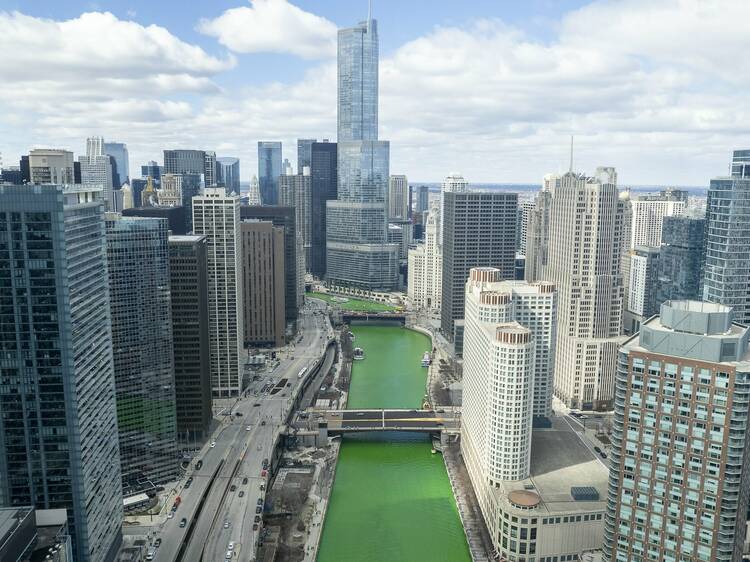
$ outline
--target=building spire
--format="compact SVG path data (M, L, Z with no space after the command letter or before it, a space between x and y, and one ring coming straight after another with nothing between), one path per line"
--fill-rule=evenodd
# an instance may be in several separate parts
M572 173L573 171L573 153L574 141L574 137L575 136L571 135L570 140L570 157L569 172Z
M372 0L368 0L368 24L372 17Z

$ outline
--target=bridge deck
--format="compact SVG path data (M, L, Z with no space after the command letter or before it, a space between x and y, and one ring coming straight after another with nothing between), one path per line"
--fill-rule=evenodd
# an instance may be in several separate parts
M322 419L327 422L329 433L336 433L374 431L413 431L434 432L458 430L461 418L453 411L432 410L381 409L373 410L367 410L328 410L320 412Z

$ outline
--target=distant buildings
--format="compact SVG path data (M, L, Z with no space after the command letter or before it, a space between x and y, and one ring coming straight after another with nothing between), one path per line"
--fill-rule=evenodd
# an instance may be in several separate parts
M556 285L558 292L558 314L555 374L555 393L569 408L610 408L613 397L617 350L621 342L623 303L623 282L620 270L621 255L624 247L626 202L620 199L616 183L616 171L612 168L598 168L593 178L571 172L563 175L552 193L549 215L549 231L547 263L542 272L541 278Z
M210 361L209 324L209 296L208 245L206 236L188 236L170 235L168 240L173 343L174 347L174 368L177 433L179 439L185 443L207 438L213 416Z
M253 175L250 182L247 197L248 205L253 206L257 206L261 205L260 191L258 179L256 175Z
M177 174L198 176L194 189L197 191L200 187L200 176L203 176L203 184L207 187L212 187L216 185L216 157L215 152L200 150L175 149L171 150L164 150L164 164L161 174Z
M735 320L746 325L750 324L750 283L748 283L748 271L750 271L750 167L747 163L746 156L747 151L735 151L732 166L733 176L712 179L708 192L706 220L706 247L703 286L703 300L732 307Z
M129 155L126 143L113 142L109 142L103 144L103 149L104 153L113 158L116 164L115 166L116 174L113 180L115 189L119 189L124 184L130 182L129 163Z
M173 207L136 207L123 209L122 214L126 217L141 217L162 218L167 219L170 233L176 235L184 235L188 233L187 226L187 210L181 206Z
M656 301L659 306L668 300L698 300L700 296L700 285L705 248L705 232L706 220L702 218L679 217L665 217L663 221L662 243L659 256L656 292Z
M284 345L286 320L285 305L285 281L284 228L267 221L248 219L240 222L240 229L242 260L242 274L244 317L243 335L245 348L261 345L280 347Z
M115 173L113 163L115 159L104 153L104 145L103 138L99 137L91 137L87 139L86 148L86 155L79 156L79 162L81 169L81 184L91 186L99 186L103 187L102 195L108 210L116 210L117 206L113 198L114 183Z
M240 221L239 195L226 195L223 188L205 188L202 194L193 198L193 234L207 237L209 284L209 333L211 378L214 397L230 397L239 395L241 387L241 374L239 368L240 353L242 346L242 335L240 331L243 321L239 225Z
M216 159L216 183L220 186L224 186L228 194L233 192L238 195L240 194L240 162L238 158L232 157L220 157Z
M144 179L150 176L157 187L160 183L161 174L164 172L163 166L159 166L156 161L150 161L145 165L141 166L141 175Z
M57 184L62 185L74 183L74 166L73 153L67 150L51 149L31 149L28 159L30 174L30 183L35 184Z
M750 400L750 365L748 353L748 327L732 323L731 310L725 306L694 301L670 301L661 306L661 315L644 322L639 333L624 343L619 352L615 394L615 407L604 545L604 561L695 560L717 562L732 562L742 559L750 474L747 468L748 432L748 404Z
M409 216L408 212L409 208L409 189L408 180L405 175L391 175L389 179L389 186L388 203L389 207L388 216L391 221L395 219L408 220Z
M126 217L113 213L107 215L106 226L112 338L122 476L126 495L133 495L126 486L144 478L156 483L172 481L178 474L176 439L174 354L171 310L167 220L153 218Z
M535 201L531 200L525 200L519 202L517 218L516 237L516 247L519 254L525 255L527 244L527 237L532 214L535 207Z
M442 251L438 242L439 207L435 205L429 212L425 229L424 243L408 250L408 283L407 294L412 303L419 308L430 310L440 310L442 294Z
M316 278L323 279L326 273L326 207L327 201L336 199L337 191L337 143L323 142L314 142L310 147L311 153L311 212L310 216L311 230L311 248L308 269Z
M658 195L645 195L630 197L631 216L629 248L632 249L638 246L658 247L661 243L663 218L670 216L680 216L685 213L687 201L687 192L678 190L669 189L661 191Z
M442 222L445 216L445 194L451 192L456 192L460 193L468 191L468 181L463 176L456 174L451 174L445 178L441 185L440 198L440 213L441 221L439 235L440 244L442 245L444 240Z
M315 139L297 139L297 167L298 173L301 173L306 166L312 168L312 145L318 141Z
M642 322L658 312L658 308L661 303L657 302L658 278L660 247L637 246L629 251L626 257L628 270L622 272L627 278L625 289L627 296L623 319L623 330L625 334L633 334L638 331Z
M295 175L281 175L278 179L279 188L278 205L295 208L296 231L301 240L303 251L297 258L301 260L300 267L303 277L305 271L309 270L309 265L312 260L312 178L308 166Z
M443 194L444 214L439 221L443 228L441 329L444 335L454 343L456 353L461 354L463 322L456 323L464 318L465 285L470 269L474 267L493 267L499 269L501 279L513 279L515 266L515 233L517 209L517 194L500 192L474 192L445 190Z
M278 179L282 172L282 143L271 141L258 141L258 178L261 203L264 205L278 205Z
M415 196L416 194L416 204L414 210L414 214L418 214L428 210L429 206L429 187L425 185L421 185L416 187Z
M533 207L528 210L528 217L525 249L524 278L530 282L541 280L544 269L547 264L550 234L549 230L550 218L550 212L552 201L552 190L560 178L556 176L546 175L545 180L545 185L541 191L536 194Z
M376 20L370 19L352 28L340 29L338 33L338 178L337 200L327 200L326 238L327 249L326 264L326 277L331 283L370 290L391 291L398 286L399 249L397 245L388 243L387 205L389 169L389 142L378 140L378 41Z
M121 544L122 496L117 428L104 216L99 187L46 185L0 186L0 287L0 308L3 328L0 332L0 348L4 349L0 398L0 501L5 505L32 506L41 509L66 509L75 558L79 562L113 561ZM59 176L60 167L49 160L45 161L53 176ZM72 154L66 159L72 174Z

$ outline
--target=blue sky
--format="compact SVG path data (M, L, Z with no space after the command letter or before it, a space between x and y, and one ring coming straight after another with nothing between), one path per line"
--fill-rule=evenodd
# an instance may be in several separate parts
M725 173L731 149L749 146L747 88L750 84L750 61L728 55L747 51L750 41L736 21L750 21L750 2L739 0L452 1L374 0L372 13L379 21L381 54L380 137L391 141L391 173L407 173L412 181L436 181L456 171L477 182L539 182L542 175L566 167L569 134L576 134L576 164L583 172L599 165L615 165L624 184L705 185L711 177ZM257 140L283 140L285 156L295 162L295 137L335 138L335 28L354 24L367 14L366 1L222 0L208 3L160 1L92 2L0 1L0 71L5 85L0 94L0 146L6 166L33 147L62 146L81 153L87 135L128 143L132 170L149 158L160 160L162 148L186 147L216 150L219 155L241 157L243 181L254 172Z

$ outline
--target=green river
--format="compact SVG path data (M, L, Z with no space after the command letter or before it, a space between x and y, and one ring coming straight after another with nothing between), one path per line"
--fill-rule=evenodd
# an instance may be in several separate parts
M393 433L346 437L341 448L335 480L323 530L317 562L470 562L470 556L441 455L432 453L429 438L421 435ZM424 394L427 370L420 366L422 354L430 348L429 337L400 327L380 326L354 326L355 346L364 349L365 359L354 363L348 408L419 408Z

